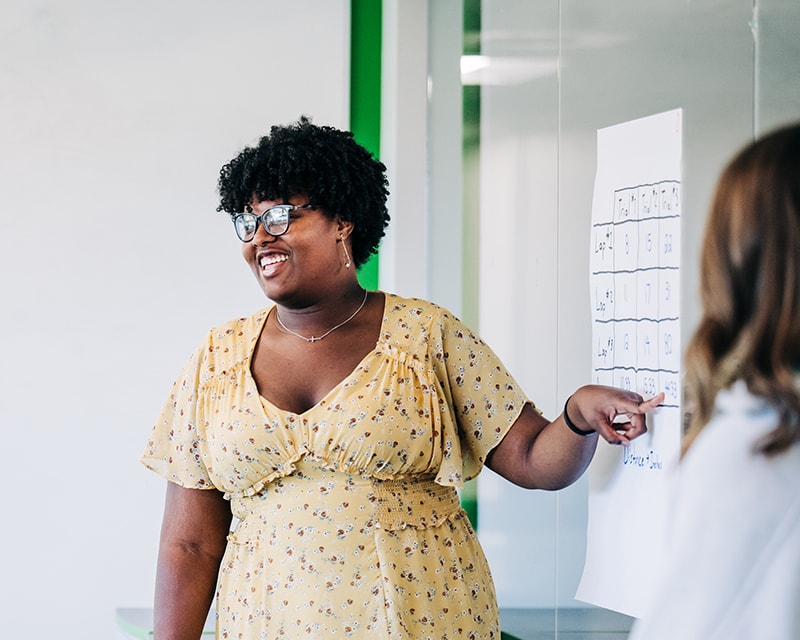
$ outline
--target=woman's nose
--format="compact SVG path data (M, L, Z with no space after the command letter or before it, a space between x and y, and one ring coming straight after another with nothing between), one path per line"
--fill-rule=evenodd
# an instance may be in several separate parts
M259 219L257 223L256 231L252 242L256 244L263 244L274 241L277 236L272 235L267 231L263 222Z

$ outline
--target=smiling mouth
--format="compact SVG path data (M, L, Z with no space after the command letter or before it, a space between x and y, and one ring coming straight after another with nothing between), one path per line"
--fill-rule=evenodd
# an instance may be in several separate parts
M263 256L259 260L259 266L263 269L269 266L277 264L288 260L288 256L281 254L271 254L273 255Z

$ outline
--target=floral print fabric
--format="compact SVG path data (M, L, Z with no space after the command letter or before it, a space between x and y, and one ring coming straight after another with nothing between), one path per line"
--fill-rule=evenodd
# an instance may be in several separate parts
M519 415L527 399L493 352L459 320L432 303L385 294L385 308L379 341L355 369L319 403L301 415L281 410L260 396L250 372L250 359L269 309L212 330L179 375L142 456L143 463L167 479L189 488L222 490L238 520L221 566L217 600L219 638L284 638L363 637L404 640L500 637L492 577L471 525L458 502L457 488L480 472L487 454L496 446Z

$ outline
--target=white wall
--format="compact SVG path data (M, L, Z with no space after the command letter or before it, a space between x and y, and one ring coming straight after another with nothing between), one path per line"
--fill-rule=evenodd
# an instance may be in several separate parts
M4 0L0 9L0 391L1 466L5 489L3 525L0 531L3 553L3 636L10 638L114 638L114 607L151 605L164 483L136 461L179 367L209 326L261 307L265 302L242 259L230 223L216 211L215 188L219 166L275 123L285 123L307 113L318 123L347 127L349 42L348 0L116 1Z

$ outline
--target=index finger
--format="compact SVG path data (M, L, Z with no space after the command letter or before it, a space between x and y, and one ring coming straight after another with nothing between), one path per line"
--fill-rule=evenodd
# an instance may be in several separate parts
M663 401L666 393L662 392L657 395L650 398L642 401L638 406L639 410L637 413L645 413L659 406Z
M632 411L617 412L611 422L610 430L602 430L603 437L611 444L621 444L625 446L629 445L632 440L644 434L647 430L645 414L651 410L658 407L664 400L666 394L662 393L637 403Z

